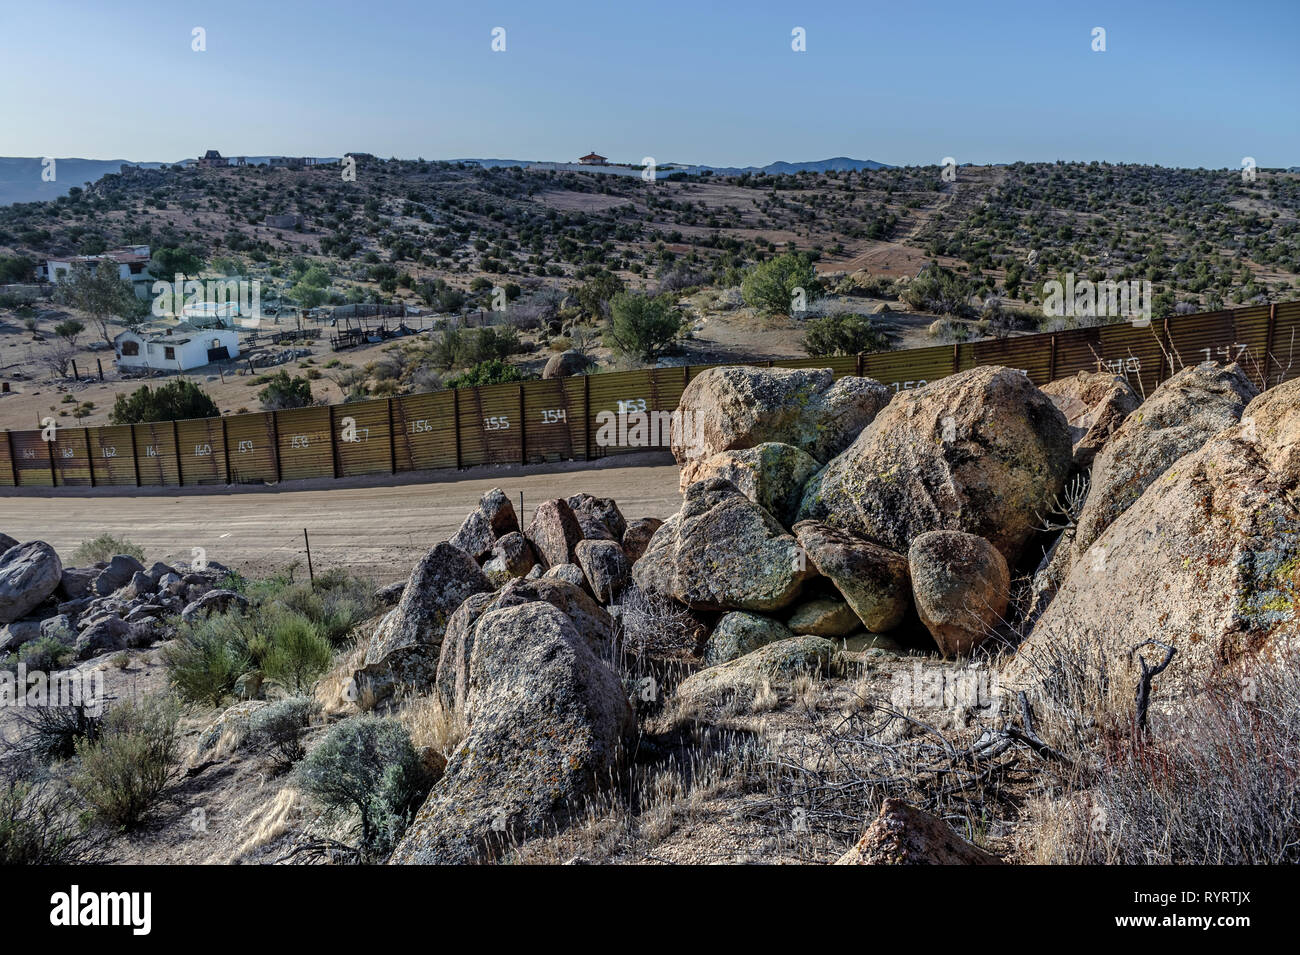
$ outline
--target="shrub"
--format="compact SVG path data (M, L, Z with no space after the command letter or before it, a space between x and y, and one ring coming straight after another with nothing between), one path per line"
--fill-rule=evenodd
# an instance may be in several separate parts
M75 755L77 744L83 741L94 742L100 738L102 727L102 716L88 712L84 706L68 706L64 707L44 706L23 709L21 720L26 732L18 747L25 753L43 762L68 759Z
M278 410L307 407L313 403L310 379L303 377L290 377L287 371L281 370L271 378L266 387L259 391L258 396L266 410Z
M814 300L820 288L812 265L806 255L787 253L755 266L746 273L741 286L742 297L747 305L767 314L790 314L796 289L803 289L807 301Z
M15 760L9 760L0 774L0 866L96 864L108 861L105 834L93 832L77 809L72 791Z
M243 630L243 620L232 614L214 614L205 619L186 625L177 640L167 646L163 653L171 686L185 701L216 706L233 692L237 679L252 667L252 655L248 649L249 637Z
M259 709L252 714L249 721L249 734L252 741L268 750L277 764L286 768L301 759L305 753L301 738L302 732L309 724L321 707L316 701L303 697L295 697L276 702Z
M28 671L38 671L53 672L64 666L72 655L69 647L52 636L43 636L21 646L15 655L10 658L12 664L11 669L20 663L25 664Z
M512 364L496 358L477 364L465 373L446 379L447 388L466 388L492 384L525 381L534 377Z
M71 779L72 786L90 806L96 817L111 825L128 829L135 827L161 798L162 793L175 776L180 761L179 706L173 697L155 697L143 702L128 702L116 705L104 719L101 736L97 741L80 740L75 749L82 765Z
M374 859L388 855L401 837L430 788L430 780L405 729L395 720L366 716L348 719L333 728L316 748L299 764L298 781L303 791L324 806L327 816L337 819L354 814L357 818L354 832L363 858Z
M853 355L883 350L890 346L886 334L875 329L867 316L852 314L836 314L810 320L806 325L803 348L811 357L823 357L837 355Z
M264 675L297 693L309 690L315 680L332 664L333 654L331 643L308 618L289 610L282 610L264 615L258 627L259 633L266 641L267 647L262 656L261 665Z
M900 294L901 299L914 308L935 313L966 317L974 313L969 302L972 291L969 281L947 268L931 266L907 284Z
M71 559L73 566L89 566L101 562L107 562L114 556L121 554L130 556L143 563L145 556L143 548L125 539L117 538L105 533L89 541L83 541L73 553Z
M154 389L146 384L128 396L119 394L110 415L111 423L118 425L212 417L219 417L219 409L209 396L188 379L180 378Z
M647 362L653 361L667 348L674 343L682 331L683 319L666 296L654 297L633 293L620 293L610 303L610 334L616 349L623 354Z

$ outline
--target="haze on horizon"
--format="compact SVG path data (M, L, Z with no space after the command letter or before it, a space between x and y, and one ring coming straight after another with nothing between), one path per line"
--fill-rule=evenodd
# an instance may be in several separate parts
M512 1L491 9L390 0L362 6L326 0L306 11L238 0L200 11L151 0L123 7L71 0L35 5L0 2L0 154L171 162L216 148L226 155L338 155L351 150L398 157L570 160L591 149L621 162L657 161L742 166L846 156L901 165L1030 161L1097 160L1211 168L1237 167L1247 155L1264 167L1300 165L1300 131L1294 94L1300 87L1300 5L1274 0L1234 8L1208 2L1092 3L1049 8L1025 1L979 7L942 0L924 7L831 0L814 8L768 2L712 8L670 0L656 6L583 2L543 8ZM791 49L795 27L806 30L806 52ZM1105 28L1106 51L1093 50L1093 28ZM495 27L505 29L505 51L492 50ZM207 49L192 50L194 28L203 29Z

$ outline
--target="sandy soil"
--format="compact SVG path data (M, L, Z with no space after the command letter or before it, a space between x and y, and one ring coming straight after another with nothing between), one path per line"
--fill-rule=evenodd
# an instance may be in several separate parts
M109 488L92 493L72 487L56 493L6 488L0 499L0 530L20 540L44 539L67 559L80 542L106 532L142 545L149 560L189 560L195 547L203 547L206 557L250 574L264 574L300 560L302 573L307 572L303 530L309 531L313 568L345 567L383 583L405 578L413 565L430 547L454 533L484 491L499 485L519 508L519 495L524 494L522 520L526 525L540 501L584 492L615 499L628 519L650 516L665 518L679 507L678 470L665 453L590 463L576 462L541 467L476 468L457 473L429 473L402 477L399 485L389 478L301 482L257 490L200 489L143 493L134 488Z

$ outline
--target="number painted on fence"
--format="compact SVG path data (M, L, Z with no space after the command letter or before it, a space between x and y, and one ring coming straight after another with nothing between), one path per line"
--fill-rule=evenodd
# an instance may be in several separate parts
M102 449L102 456L105 458L113 458L117 456L117 450L115 446L104 446Z
M159 456L159 452L157 446L149 445L146 448L146 457L155 457Z
M61 451L61 456L66 459L75 457L75 451L71 448L62 448Z
M415 434L430 433L434 430L429 419L419 419L410 422L410 433Z
M237 453L242 454L252 452L254 449L254 444L252 440L240 440L237 445Z
M1247 343L1242 343L1234 342L1229 345L1219 346L1212 351L1209 347L1200 349L1205 355L1205 360L1208 361L1212 359L1212 355L1217 355L1228 361L1239 360L1245 355L1249 347Z
M212 449L210 444L199 444L195 446L194 456L199 457L212 455Z
M309 436L305 434L294 434L291 439L291 448L307 448L309 445Z
M509 415L501 415L499 416L484 417L484 426L486 431L498 431L510 429Z
M923 387L929 383L924 379L911 380L900 382L896 381L892 383L896 393L907 390L914 390Z
M562 422L567 422L567 413L565 409L543 409L541 412L541 419L544 424L550 424Z
M36 458L36 454L34 449L29 448L25 448L22 452L22 457L25 459L31 460Z
M642 412L647 411L647 401L643 398L633 398L635 399L618 400L618 414Z

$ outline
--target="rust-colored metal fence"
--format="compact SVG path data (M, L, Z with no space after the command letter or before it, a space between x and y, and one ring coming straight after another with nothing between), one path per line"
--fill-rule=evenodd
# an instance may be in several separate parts
M164 423L6 432L0 443L0 486L169 486L253 483L578 459L589 460L667 443L666 414L675 410L685 385L708 366L662 368L491 386L311 408ZM895 391L911 390L953 373L980 365L999 364L1022 369L1039 385L1087 370L1108 370L1125 376L1143 396L1179 368L1208 359L1236 360L1262 388L1300 375L1300 301L1170 318L1141 328L1128 323L1019 337L856 356L770 362L780 368L830 368L836 377L865 374Z

